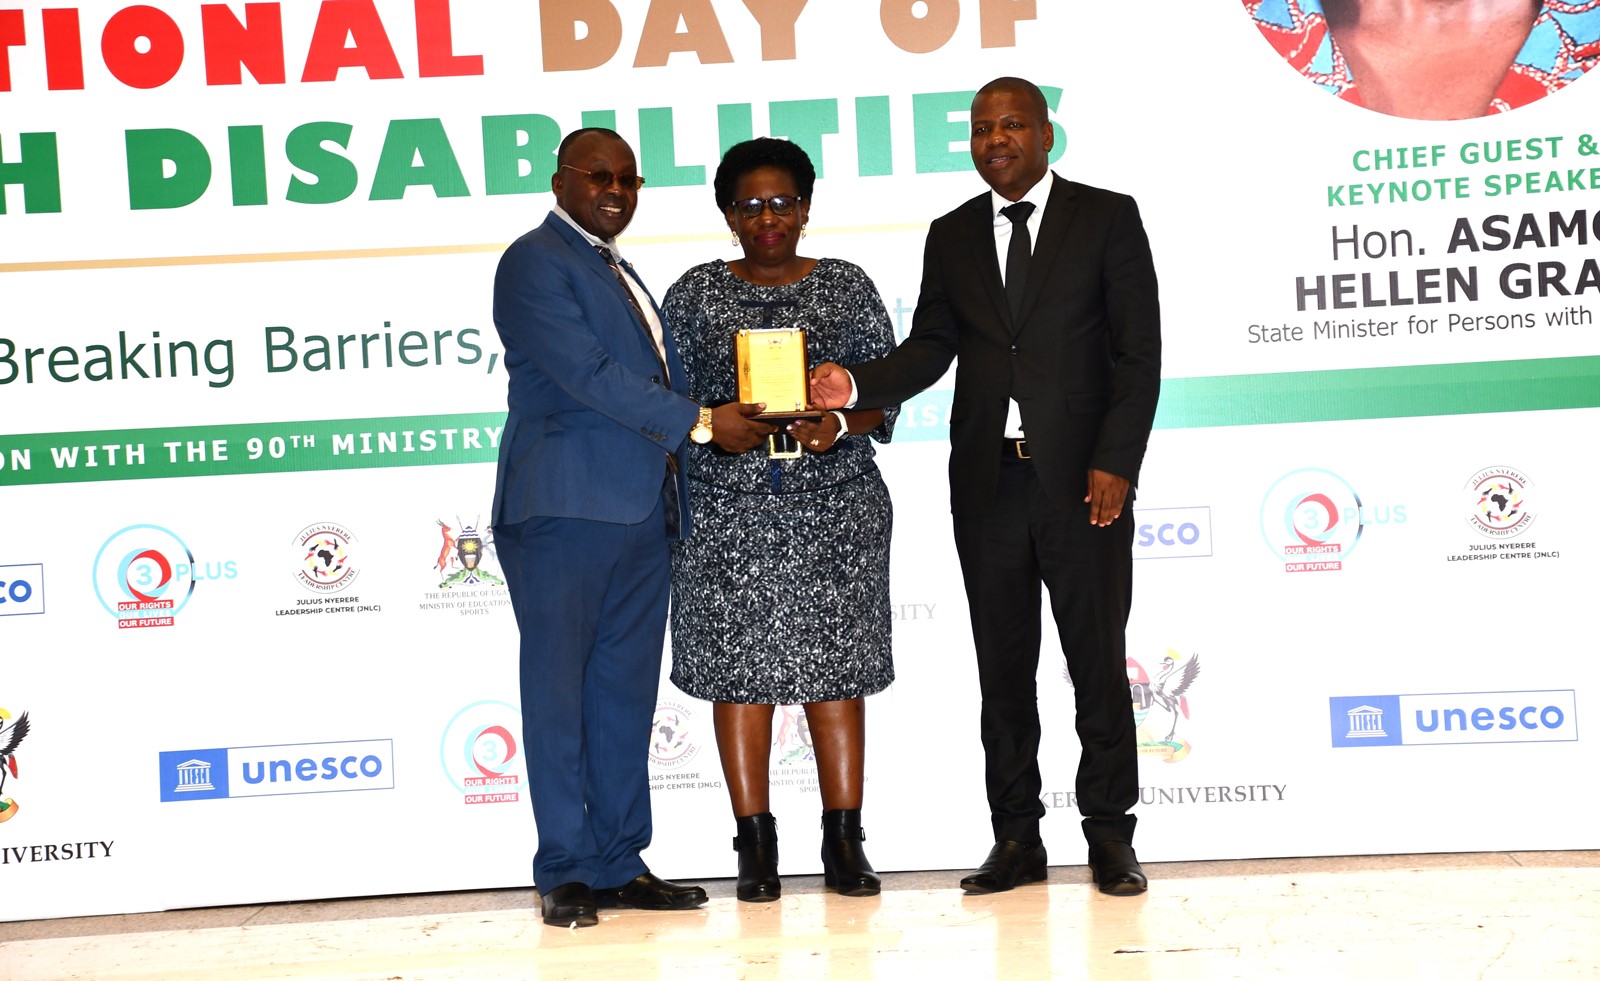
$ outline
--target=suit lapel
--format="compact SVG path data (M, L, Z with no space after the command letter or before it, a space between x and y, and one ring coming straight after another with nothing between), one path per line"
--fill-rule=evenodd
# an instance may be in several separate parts
M1075 214L1076 206L1076 191L1071 182L1058 178L1051 172L1052 185L1041 224L1038 240L1034 245L1022 302L1020 321L1012 325L1012 337L1016 337L1036 304L1049 270L1053 270L1067 239L1067 232Z
M640 322L624 285L593 244L564 220L552 213L547 220L573 251L575 260L580 267L601 278L615 294L625 310L627 323L635 340L640 347L658 367L661 360L646 332L646 326ZM683 367L665 318L651 293L628 263L621 267L640 287L662 325L664 347L667 357L669 389L676 391L686 391Z
M666 318L647 286L629 261L622 260L624 272L639 286L662 328L662 338L669 375L669 389L681 392L688 390L680 356L677 350L673 335ZM654 356L656 352L646 338L646 344L651 348L650 353Z
M961 226L958 232L958 239L968 251L966 257L969 269L974 271L995 313L995 324L1009 324L1010 314L995 245L994 218L990 193L986 192L965 204L960 215Z
M662 328L662 340L668 374L668 389L681 392L687 390L684 370L667 320L648 288L631 264L619 256L623 273L638 286ZM652 358L660 361L652 341L644 335L645 326L641 325L640 338ZM604 271L620 289L626 288L615 277L607 265ZM638 317L633 315L633 305L624 294L624 302L628 304L631 320L637 321Z

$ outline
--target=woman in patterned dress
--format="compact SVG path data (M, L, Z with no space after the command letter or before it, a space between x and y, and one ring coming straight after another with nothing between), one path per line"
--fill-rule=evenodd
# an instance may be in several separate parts
M772 458L767 447L732 455L705 443L691 446L688 464L695 534L675 547L672 598L673 683L684 692L714 702L713 724L736 821L739 900L770 901L779 897L776 824L769 802L768 772L775 706L802 704L812 737L823 808L822 858L827 885L846 896L876 895L881 884L863 850L861 823L866 698L893 682L888 583L891 507L869 440L888 441L897 409L839 412L783 425L802 450L797 459ZM692 397L707 406L736 400L734 337L741 328L805 327L811 362L859 363L893 348L893 331L882 301L870 279L851 262L796 254L809 214L816 171L804 151L788 141L762 138L730 147L713 179L717 204L743 255L690 268L668 291L663 308L683 359Z

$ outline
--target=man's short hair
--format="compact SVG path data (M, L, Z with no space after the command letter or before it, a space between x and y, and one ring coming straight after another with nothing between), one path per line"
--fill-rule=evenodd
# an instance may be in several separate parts
M562 140L558 147L557 154L557 167L565 163L569 147L575 140L587 134L596 133L611 137L619 140L623 139L620 134L611 129L602 127L584 127L568 133Z
M1041 119L1048 118L1049 112L1048 102L1039 87L1030 81L1017 77L1006 76L994 79L983 86L975 95L979 96L999 91L1006 91L1020 93L1028 97L1032 102Z

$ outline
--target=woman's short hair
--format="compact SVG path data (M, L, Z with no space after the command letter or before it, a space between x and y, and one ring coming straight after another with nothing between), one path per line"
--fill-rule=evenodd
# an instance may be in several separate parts
M728 149L717 168L713 183L718 211L724 211L733 203L736 186L741 178L752 171L765 167L774 167L784 170L794 179L799 196L810 201L816 177L814 166L805 151L790 141L767 137L761 137L736 144Z

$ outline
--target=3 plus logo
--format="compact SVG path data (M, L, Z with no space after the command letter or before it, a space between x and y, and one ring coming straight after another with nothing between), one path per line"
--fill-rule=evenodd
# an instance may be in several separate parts
M45 601L43 567L41 563L0 565L0 616L43 614L45 610Z
M126 527L108 538L97 553L93 568L93 582L96 595L106 612L116 617L119 629L170 627L192 598L198 582L233 580L239 576L238 564L232 559L199 561L186 543L175 532L149 523Z

